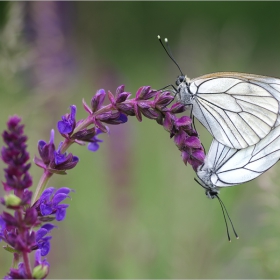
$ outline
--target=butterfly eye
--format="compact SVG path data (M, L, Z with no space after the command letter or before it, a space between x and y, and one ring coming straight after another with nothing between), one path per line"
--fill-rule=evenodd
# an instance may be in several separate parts
M183 81L184 83L185 77L185 76L178 76L178 77L176 81L176 85L179 86Z

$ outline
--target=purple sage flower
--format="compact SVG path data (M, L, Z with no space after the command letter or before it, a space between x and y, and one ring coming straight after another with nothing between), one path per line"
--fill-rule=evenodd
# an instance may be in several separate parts
M54 160L50 163L50 167L53 169L62 170L66 170L71 169L75 167L79 160L80 159L76 156L73 156L70 152L69 154L65 153L62 153L61 150L63 142L61 142L57 150L57 151L54 152Z
M75 128L76 124L76 107L75 105L71 105L70 107L71 113L69 114L67 113L66 115L62 116L62 120L57 123L57 127L59 131L63 137L67 138L71 135Z
M0 215L0 241L6 242L8 246L2 246L8 251L14 254L14 258L13 263L18 265L10 269L9 273L5 276L5 279L43 279L48 275L49 269L49 265L45 258L42 262L40 256L46 256L50 250L50 241L52 236L48 235L55 226L46 222L56 219L58 221L64 220L69 204L63 204L62 201L69 196L70 189L65 187L57 190L53 188L46 189L31 208L32 192L28 189L32 184L32 179L28 172L30 166L27 162L30 156L26 150L26 142L27 138L23 133L23 125L20 124L20 118L16 116L10 118L7 124L8 128L2 135L7 146L3 147L1 151L3 161L9 166L4 170L6 180L3 184L6 194L0 198L0 202L7 208L14 211L10 213L3 211ZM34 192L38 195L46 183L48 178L54 173L65 172L65 170L73 168L78 163L78 158L70 154L62 153L62 144L55 151L54 138L54 132L52 129L49 144L42 140L38 144L38 148L41 159L35 158L35 163L45 169L39 184L40 188ZM68 119L66 116L63 121L74 128L73 123L75 123L75 108L72 106L72 112ZM34 267L32 268L29 261L29 253L37 249ZM41 226L37 233L33 230L36 226Z
M65 219L66 213L66 209L70 206L67 204L60 204L63 200L70 197L68 194L72 191L74 191L70 189L65 187L60 188L56 190L56 189L52 187L48 187L42 194L39 200L33 205L34 209L36 209L38 213L39 219L43 221L47 220L49 221L53 219L55 219L51 217L44 218L47 216L55 215L55 218L58 221L61 221Z
M41 249L41 256L45 256L49 253L50 249L50 241L52 238L52 236L46 236L52 229L56 227L55 225L51 224L44 224L36 233L36 244L37 245L33 246L33 250Z
M43 162L41 164L41 160L35 157L34 162L40 167L46 168L47 165L53 160L55 151L54 136L55 134L54 129L52 129L50 134L50 138L49 143L46 143L44 140L40 140L38 143L38 150L41 158Z
M79 160L79 158L71 153L67 154L68 153L62 153L61 151L63 142L61 142L57 150L55 150L54 139L54 130L51 130L51 135L49 143L47 143L43 140L38 141L38 150L41 157L41 159L36 157L34 159L35 164L40 167L44 169L49 171L50 173L65 174L65 171L74 168L77 164Z

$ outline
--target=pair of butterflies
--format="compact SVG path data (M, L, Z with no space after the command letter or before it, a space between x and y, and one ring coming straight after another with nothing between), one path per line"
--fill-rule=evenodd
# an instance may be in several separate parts
M280 157L280 128L279 123L280 117L279 113L280 105L280 80L275 78L232 72L221 72L207 75L191 80L184 76L179 76L177 83L178 98L182 103L192 106L192 113L206 128L210 132L214 138L204 163L198 169L197 174L206 190L207 195L211 198L214 198L220 188L227 187L243 183L252 180L260 175L276 163Z
M208 197L219 199L226 225L228 240L231 241L228 229L225 212L231 224L236 237L238 237L231 220L225 207L218 195L220 189L244 183L259 176L274 165L280 158L280 117L279 113L280 105L280 79L249 74L230 72L208 74L190 81L186 76L179 76L176 83L178 87L176 91L179 101L184 104L192 106L192 113L206 128L214 138L204 162L197 170L197 175L201 182L197 181L205 190Z
M192 113L207 130L211 133L214 138L204 162L197 170L197 175L201 182L197 181L205 190L208 197L218 199L222 209L227 229L228 240L230 240L225 212L231 224L236 237L238 237L225 207L218 195L220 189L248 182L259 176L274 165L280 158L280 79L269 77L244 73L228 72L215 73L202 76L191 80L183 74L179 66L172 56L166 39L168 51L158 35L159 41L168 55L176 65L181 73L176 82L177 88L173 87L179 101L184 104L192 107Z

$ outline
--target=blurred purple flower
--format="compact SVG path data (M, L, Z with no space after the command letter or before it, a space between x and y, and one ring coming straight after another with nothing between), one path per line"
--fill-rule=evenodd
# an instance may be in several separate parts
M15 268L10 268L10 272L3 278L5 279L27 279L29 278L25 270L24 264L21 262L20 262L17 269Z
M7 125L8 129L3 132L2 136L5 143L8 147L2 147L1 153L2 159L8 166L5 170L4 168L6 182L3 182L3 184L5 191L9 191L14 190L16 195L17 194L20 196L23 190L30 187L32 184L32 178L28 172L31 165L30 163L26 163L29 159L29 154L26 149L26 145L27 137L23 133L23 127L25 126L19 124L21 120L18 116L13 116L8 120Z
M62 117L62 121L60 121L57 123L57 127L62 136L66 137L67 139L67 135L71 135L75 128L76 124L76 107L75 105L71 105L70 108L71 112L69 115L68 113L63 116Z
M6 223L5 222L0 215L0 242L4 237L4 231L6 227Z

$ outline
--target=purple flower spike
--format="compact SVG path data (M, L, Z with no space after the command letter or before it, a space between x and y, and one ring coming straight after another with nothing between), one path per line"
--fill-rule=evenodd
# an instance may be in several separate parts
M26 164L29 159L29 154L26 150L26 145L27 137L23 133L23 129L24 125L20 125L21 118L14 116L9 119L7 124L8 128L2 135L3 139L7 146L2 148L1 153L1 157L4 162L8 165L5 170L5 176L6 182L3 182L4 188L7 192L12 190L21 192L32 185L32 179L28 172L31 165L30 163Z
M74 105L70 105L71 113L66 115L62 116L62 121L60 121L57 123L57 127L62 136L66 137L68 134L68 136L71 135L75 128L76 124L76 106Z

